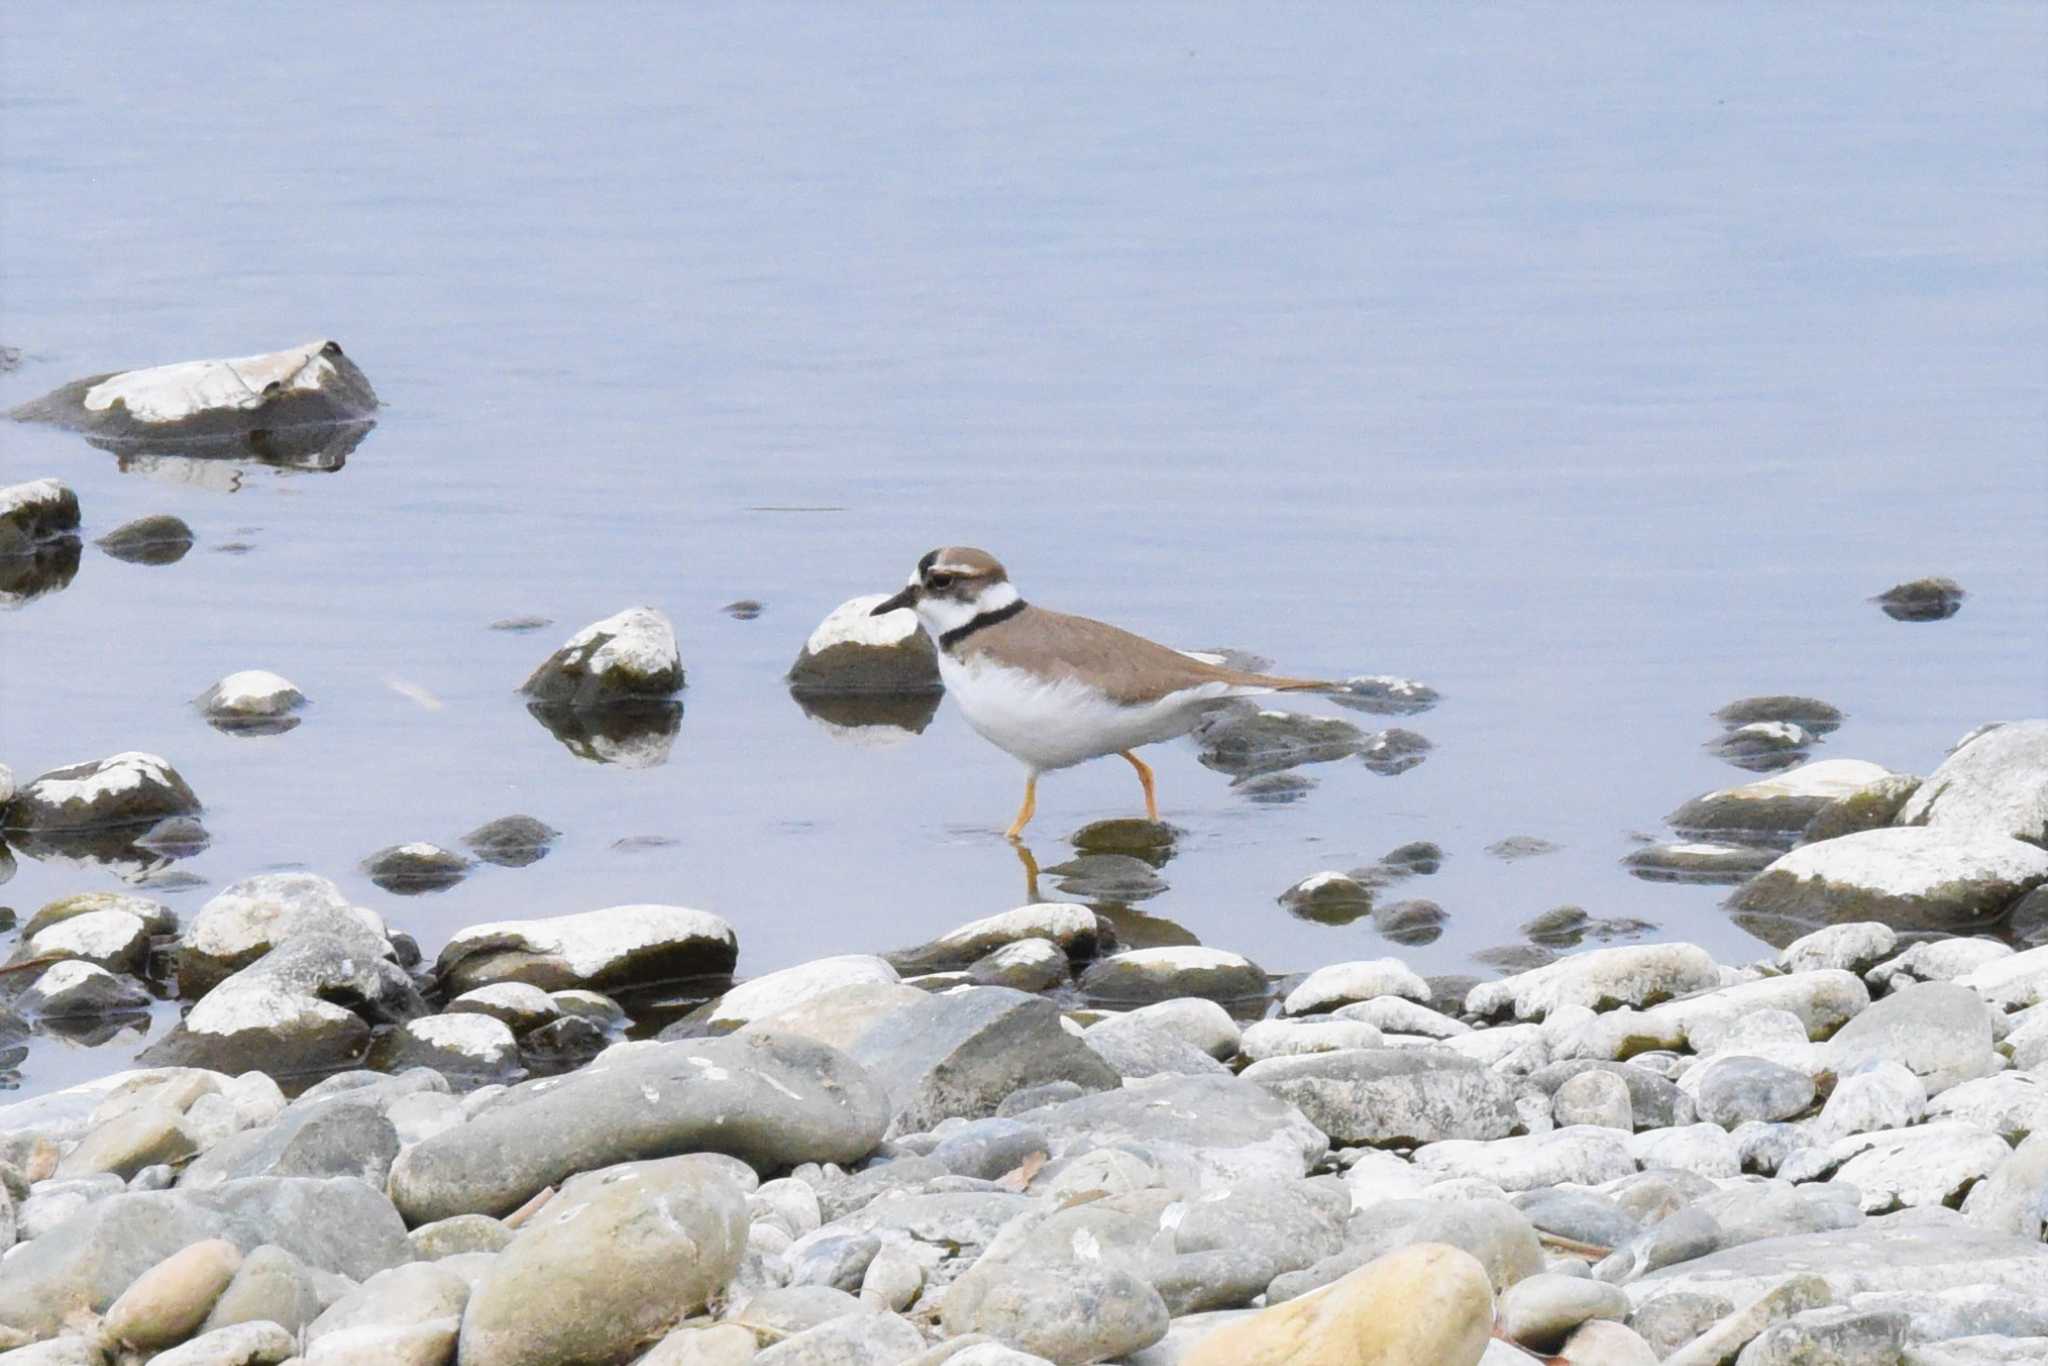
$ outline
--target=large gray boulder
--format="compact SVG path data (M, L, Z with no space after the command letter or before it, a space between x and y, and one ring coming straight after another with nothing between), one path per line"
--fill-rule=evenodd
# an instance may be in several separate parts
M1644 1007L1720 985L1719 969L1706 951L1688 943L1621 946L1584 952L1498 981L1480 984L1467 993L1464 1006L1469 1014L1489 1017L1511 1014L1517 1019L1540 1020L1564 1006L1582 1006L1598 1011L1621 1006Z
M92 376L66 385L9 413L16 420L46 422L76 430L107 443L219 443L285 428L364 423L377 408L379 402L367 378L335 341L317 340L277 352L233 359L198 361Z
M880 1019L848 1048L850 1053L889 1093L894 1132L919 1132L955 1116L972 1119L990 1116L1014 1092L1051 1082L1067 1080L1093 1092L1119 1086L1119 1072L1088 1046L1062 1029L1058 1010L1050 1001L1005 988L984 987L932 996Z
M521 688L535 702L574 709L600 707L621 703L666 701L684 686L684 674L672 626L665 615L650 606L631 607L580 630L536 669Z
M70 765L46 772L22 787L4 812L8 828L40 834L142 824L201 811L199 798L165 758L144 752L126 752L101 760Z
M722 1292L747 1250L748 1222L747 1192L717 1160L683 1156L613 1166L572 1177L479 1278L464 1313L458 1355L475 1366L553 1366L565 1362L621 1363Z
M2048 850L2001 834L1965 833L1950 827L1905 826L1864 831L1802 847L1785 854L1739 890L1729 904L1761 933L1766 922L1805 928L1854 921L1878 921L1898 929L1954 931L1990 922L2028 890L2048 882Z
M1974 992L1953 983L1931 982L1911 986L1881 998L1850 1021L1823 1046L1828 1068L1843 1077L1884 1061L1898 1062L1923 1080L1929 1096L1997 1071L2001 1063L1994 1049L1994 1014Z
M55 478L45 478L0 488L0 558L33 554L37 547L54 540L75 536L80 523L80 508L75 492Z
M550 991L572 988L604 990L683 978L730 973L737 959L737 938L730 924L714 914L681 906L646 904L619 906L557 917L481 924L460 930L443 948L434 970L443 990L454 995L500 981L524 982Z
M900 609L877 616L872 609L886 599L884 594L858 596L832 610L809 636L787 674L789 689L799 696L870 694L936 693L944 690L938 671L936 648L911 609Z
M393 1197L410 1222L421 1223L468 1213L507 1215L540 1190L580 1171L692 1152L727 1152L765 1170L812 1162L850 1163L869 1155L880 1142L890 1114L885 1091L845 1054L808 1040L769 1034L742 1034L719 1039L637 1045L575 1073L517 1085L462 1125L430 1136L401 1153L389 1178Z
M1896 818L1899 825L1950 829L1968 835L2002 834L2038 845L2048 845L2048 719L2008 722L1981 731L1951 754L1906 802Z
M1294 1106L1336 1143L1410 1146L1450 1139L1492 1139L1508 1136L1519 1124L1513 1089L1501 1075L1472 1060L1440 1047L1347 1050L1267 1059L1244 1069L1242 1080L1258 1084Z
M1965 1286L1999 1287L2035 1297L2048 1274L2048 1245L1975 1229L1955 1218L1935 1219L1895 1215L1845 1228L1762 1239L1654 1270L1624 1287L1638 1311L1661 1297L1681 1293L1707 1293L1745 1304L1791 1274L1823 1277L1837 1303L1860 1293L1908 1290L1930 1292Z

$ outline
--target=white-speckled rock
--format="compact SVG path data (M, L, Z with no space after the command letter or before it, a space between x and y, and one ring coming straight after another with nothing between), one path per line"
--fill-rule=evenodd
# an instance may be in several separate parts
M2011 1156L2011 1150L1999 1135L1973 1125L1956 1121L1943 1121L1906 1128L1852 1136L1835 1141L1826 1151L1826 1161L1835 1165L1830 1179L1860 1191L1862 1208L1869 1214L1901 1208L1951 1204L1974 1183L1988 1176Z
M1430 989L1421 977L1395 958L1337 963L1317 969L1288 995L1283 1005L1284 1014L1297 1015L1325 1013L1353 1003L1391 996L1426 1004L1431 998Z
M899 980L896 970L887 961L871 955L842 955L816 959L749 980L732 988L714 1003L706 1021L715 1029L733 1029L764 1016L791 1009L836 988L859 983L893 983Z
M1448 1039L1473 1033L1472 1026L1417 1002L1396 996L1382 996L1341 1007L1332 1013L1339 1019L1371 1024L1387 1034L1415 1035L1438 1039Z
M1575 1126L1544 1133L1482 1141L1451 1140L1426 1144L1413 1151L1414 1167L1439 1177L1481 1177L1509 1193L1543 1189L1566 1183L1589 1186L1635 1174L1638 1164L1630 1152L1627 1135L1605 1127Z
M1799 831L1828 803L1891 775L1883 766L1859 760L1833 759L1807 763L1750 783L1714 791L1688 801L1666 818L1678 830L1703 832L1734 831L1791 833Z
M1784 972L1798 972L1829 968L1844 970L1860 974L1892 954L1898 937L1890 926L1873 920L1830 925L1794 940L1778 955L1777 966Z
M516 1036L504 1022L489 1015L469 1012L423 1016L378 1037L365 1063L378 1070L397 1072L410 1067L429 1067L439 1072L471 1078L508 1079L521 1072Z
M1564 1006L1575 1005L1600 1010L1625 1005L1639 1008L1721 985L1719 968L1705 951L1689 943L1619 946L1572 956L1520 974L1472 988L1465 1002L1466 1013L1488 1017L1509 1013L1522 1020L1541 1019Z
M1690 1039L1696 1032L1707 1042L1726 1029L1731 1020L1752 1012L1768 1009L1787 1010L1804 1022L1810 1039L1825 1039L1871 1004L1868 989L1858 977L1839 969L1820 969L1739 983L1663 1004L1646 1013L1655 1029L1673 1025Z
M1903 1128L1919 1122L1927 1113L1927 1092L1920 1078L1897 1061L1886 1059L1870 1064L1840 1078L1815 1122L1817 1136L1829 1139Z
M23 936L11 961L22 962L39 958L73 959L117 973L140 973L150 948L150 929L139 917L124 909L90 911L58 920Z
M105 759L74 764L48 771L22 787L4 811L9 828L43 833L136 824L199 812L201 803L186 782L163 756L141 752L124 752Z
M607 988L729 972L737 958L737 937L728 922L705 911L671 905L643 904L618 906L559 917L481 924L460 930L441 951L435 970L445 989L458 992L499 981L522 981L550 990L572 987Z
M664 614L651 606L631 607L580 630L533 672L521 689L539 703L576 709L606 706L622 702L667 700L684 686L684 674L672 624Z
M563 1015L561 1007L549 993L528 983L508 981L495 983L461 993L448 1002L447 1014L475 1013L489 1016L502 1022L516 1035L522 1035Z
M1299 1022L1282 1020L1263 1020L1243 1030L1241 1048L1244 1056L1254 1062L1273 1057L1329 1052L1346 1049L1379 1048L1383 1042L1382 1032L1372 1025L1354 1021Z
M1051 940L1077 961L1094 955L1103 939L1099 918L1089 907L1075 903L1036 903L969 922L924 945L885 955L899 973L912 974L963 969L1004 944L1031 938Z
M2048 945L2042 945L1986 964L1957 979L1956 983L1975 992L1991 1006L2008 1011L2020 1010L2048 1002Z
M1696 1123L1666 1128L1645 1130L1628 1137L1628 1150L1644 1168L1676 1168L1712 1179L1735 1178L1741 1171L1741 1151L1739 1142L1719 1124Z
M80 508L75 492L55 478L43 478L0 488L0 556L14 556L29 553L38 545L61 537L74 536L80 524Z
M2048 1071L2006 1072L1957 1085L1934 1098L1926 1107L1926 1117L1933 1120L1954 1120L1967 1122L1999 1134L2009 1142L2018 1143L2031 1134L2048 1133Z
M1730 903L1742 913L1786 923L1818 925L1877 919L1898 929L1959 930L1990 921L2025 892L2048 881L2048 850L1999 834L1974 834L1947 827L1895 827L1863 831L1791 850L1742 887Z
M2014 954L2012 946L1994 940L1977 937L1952 937L1918 943L1868 969L1864 974L1874 993L1899 989L1917 982L1947 982L1965 976L1988 963Z
M2000 834L2038 844L2048 844L2048 720L2013 721L1980 732L1945 759L1906 803L1898 817L1899 825L1947 828L1974 835Z
M178 973L181 995L201 995L227 976L255 961L277 945L312 933L344 939L364 954L396 961L385 922L375 911L353 905L334 882L316 874L291 872L258 875L232 884L204 904L181 936L178 954Z
M34 981L12 1002L12 1011L26 1019L61 1019L94 1018L146 1009L155 1001L141 985L127 976L118 976L98 966L74 959L57 963L36 976Z
M915 611L905 608L875 616L873 609L886 599L886 595L876 594L855 597L832 610L811 634L786 675L791 691L805 696L857 693L930 693L942 690L935 645L921 627Z
M291 681L276 673L264 670L245 670L226 675L197 698L196 704L210 719L225 723L270 721L287 716L305 704L306 697Z

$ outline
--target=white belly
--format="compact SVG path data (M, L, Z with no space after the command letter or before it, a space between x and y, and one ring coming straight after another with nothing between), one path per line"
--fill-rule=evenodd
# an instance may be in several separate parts
M1245 690L1218 683L1183 691L1149 704L1125 707L1072 680L1046 681L1031 674L982 659L963 664L941 650L939 662L943 683L973 729L1036 771L1064 768L1093 758L1178 736L1192 728L1210 704Z

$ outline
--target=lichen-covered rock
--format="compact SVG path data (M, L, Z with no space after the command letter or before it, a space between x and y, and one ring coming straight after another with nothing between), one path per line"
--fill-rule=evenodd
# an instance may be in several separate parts
M1125 951L1097 961L1081 975L1080 990L1089 998L1115 1004L1147 1004L1180 997L1197 997L1225 1002L1249 1000L1264 996L1269 989L1267 975L1256 963L1228 951L1189 945Z
M15 420L50 422L107 442L173 441L199 443L225 441L283 428L364 423L379 404L366 376L333 340L320 340L267 354L223 360L196 361L94 376L74 382L12 410Z
M1421 978L1397 959L1382 959L1333 964L1315 970L1285 998L1282 1009L1288 1016L1326 1013L1357 1002L1392 996L1426 1004L1431 998L1430 988Z
M800 696L876 693L899 694L928 694L942 691L935 645L908 608L875 615L873 609L886 599L882 594L855 597L831 611L811 634L786 675L790 691Z
M1951 754L1904 803L1896 818L1900 825L1949 829L1965 835L2005 835L2039 845L2048 845L2048 719L2008 722L1984 731Z
M558 917L482 924L459 931L441 951L434 971L444 990L455 994L500 981L521 981L549 990L575 987L605 989L730 972L737 959L737 937L728 922L707 912L679 906L649 904L620 906Z
M37 833L84 830L145 823L200 812L199 798L164 757L140 752L127 752L102 760L74 764L46 772L22 787L4 812L9 828Z
M2048 851L2001 834L1969 835L1948 828L1894 827L1860 832L1797 848L1777 860L1737 892L1730 905L1755 919L1806 927L1872 919L1899 929L1956 930L1990 922L2026 891L2048 882Z
M146 1010L154 1000L138 982L87 962L70 960L55 964L42 972L12 1003L12 1010L25 1019L91 1019Z
M521 689L538 702L576 709L594 708L623 702L667 700L684 686L684 676L673 628L667 617L650 606L629 608L578 632L533 672Z
M1704 794L1682 805L1666 818L1674 828L1688 833L1743 832L1765 835L1798 833L1829 803L1890 775L1882 766L1859 760L1838 759L1810 762L1757 781Z
M196 705L216 728L231 732L277 733L296 725L294 714L307 702L303 693L288 679L267 670L243 670L223 677L196 700Z
M196 539L191 527L179 517L166 514L156 514L129 521L94 542L110 556L123 562L159 566L177 562L190 550Z
M80 523L80 508L75 492L55 478L45 478L0 488L0 558L31 554L40 545L53 540L75 536Z
M1739 882L1765 867L1777 857L1777 851L1756 845L1699 841L1683 841L1647 845L1624 856L1623 862L1635 876L1646 880L1708 883Z

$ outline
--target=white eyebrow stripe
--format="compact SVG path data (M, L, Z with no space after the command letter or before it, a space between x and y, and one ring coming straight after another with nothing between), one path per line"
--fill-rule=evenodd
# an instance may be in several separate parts
M986 571L977 567L954 563L940 563L932 566L930 572L942 572L965 576L974 576Z

